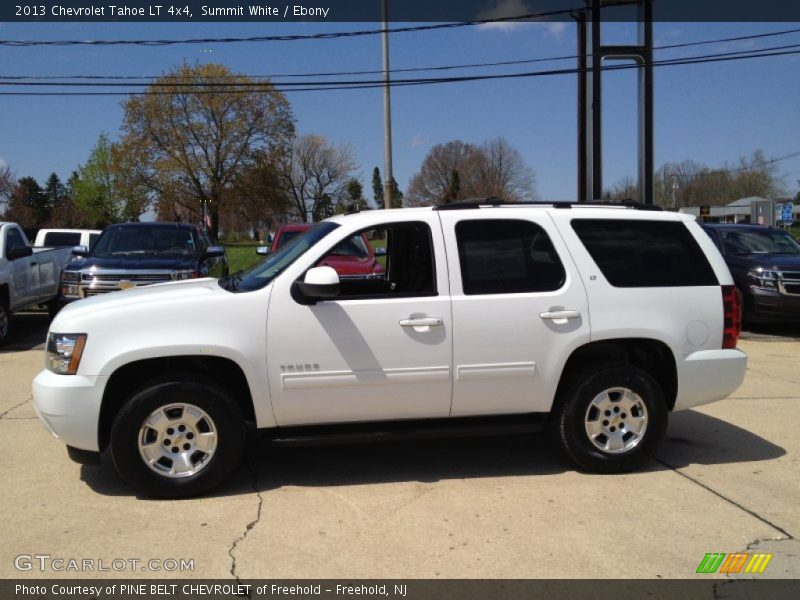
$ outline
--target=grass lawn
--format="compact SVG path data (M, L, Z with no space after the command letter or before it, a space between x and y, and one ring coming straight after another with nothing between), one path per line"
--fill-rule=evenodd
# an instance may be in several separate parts
M258 244L250 242L244 242L240 243L225 244L226 253L229 265L229 272L232 274L240 270L247 270L260 262L265 258L255 253ZM370 244L375 248L386 247L386 238L380 239L370 240ZM379 257L378 262L386 267L386 257Z
M265 258L255 253L258 245L250 243L251 244L237 244L225 245L226 253L229 265L229 272L232 274L240 270L246 270L257 264Z

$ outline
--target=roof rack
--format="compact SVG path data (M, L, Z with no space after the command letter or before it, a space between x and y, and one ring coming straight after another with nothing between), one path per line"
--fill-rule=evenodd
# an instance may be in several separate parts
M545 202L534 201L508 202L496 197L467 199L435 206L434 210L440 211L447 210L453 210L476 209L501 206L536 206L569 209L575 206L598 207L619 207L650 211L663 211L660 206L635 202L631 200L619 201L595 201L589 202L567 201Z

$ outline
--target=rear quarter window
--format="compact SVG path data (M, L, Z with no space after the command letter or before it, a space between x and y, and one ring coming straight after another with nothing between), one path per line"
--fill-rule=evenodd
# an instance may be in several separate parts
M714 286L720 284L704 253L690 232L682 222L617 219L573 219L570 224L602 273L612 286L625 288L652 287Z

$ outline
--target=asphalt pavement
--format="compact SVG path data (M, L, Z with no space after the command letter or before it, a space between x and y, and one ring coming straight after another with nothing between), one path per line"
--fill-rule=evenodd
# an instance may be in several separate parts
M37 562L28 570L19 571L20 556L46 555L65 559L90 559L108 566L116 559L126 560L124 569L101 573L104 577L283 578L649 578L726 577L694 573L707 552L769 552L774 556L761 578L800 576L800 437L798 433L800 329L768 328L745 334L739 346L750 356L745 384L728 400L671 416L668 434L655 459L637 473L607 477L576 472L548 437L517 436L307 448L276 448L251 440L246 459L231 481L205 498L164 501L137 498L115 472L107 457L100 466L80 466L69 461L62 444L50 436L34 416L29 383L43 365L43 344L48 324L46 314L15 315L10 341L0 354L0 449L6 459L0 463L0 505L3 509L4 533L0 553L0 577L97 577L97 571L41 571ZM191 567L173 569L173 561L192 561Z

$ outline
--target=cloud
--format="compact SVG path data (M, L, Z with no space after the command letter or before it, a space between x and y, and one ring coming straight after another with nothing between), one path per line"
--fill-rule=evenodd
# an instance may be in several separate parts
M478 20L497 19L518 16L535 13L536 9L528 4L523 0L493 0L492 6L479 12L476 18ZM524 28L541 27L556 37L560 37L566 27L566 23L558 21L500 21L479 24L478 29L508 32L519 30Z
M411 148L416 148L425 145L427 141L424 135L418 132L412 139L410 143Z
M8 166L8 164L6 160L1 157L0 158L0 168L4 168L4 167Z

